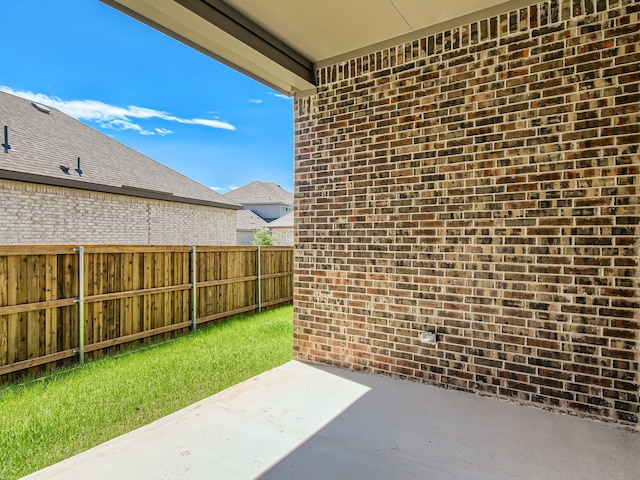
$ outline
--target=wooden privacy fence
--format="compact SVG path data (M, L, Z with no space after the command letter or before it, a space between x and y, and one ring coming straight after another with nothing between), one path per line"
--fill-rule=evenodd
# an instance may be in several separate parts
M293 247L274 247L102 246L0 246L0 381L10 381L19 375L52 369L70 362L79 362L150 339L155 340L195 331L198 325L219 321L226 317L289 303L293 300Z

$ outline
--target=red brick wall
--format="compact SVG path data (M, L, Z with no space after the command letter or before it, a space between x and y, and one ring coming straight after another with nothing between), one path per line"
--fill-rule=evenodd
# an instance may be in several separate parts
M295 352L299 359L383 372L617 422L637 428L640 312L639 263L640 2L636 0L552 0L493 17L319 70L319 93L296 101L296 189ZM417 341L420 332L437 331L437 345L428 347Z

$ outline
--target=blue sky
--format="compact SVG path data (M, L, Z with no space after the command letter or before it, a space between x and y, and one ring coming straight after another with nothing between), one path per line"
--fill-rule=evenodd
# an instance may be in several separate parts
M292 100L96 0L0 0L2 9L0 89L57 108L125 144L221 193L255 180L272 181L293 193L293 125Z

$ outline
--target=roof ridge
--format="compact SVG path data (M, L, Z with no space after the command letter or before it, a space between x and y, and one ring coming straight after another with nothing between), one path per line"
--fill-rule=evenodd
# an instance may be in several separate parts
M223 195L226 197L244 205L251 204L282 204L293 205L293 194L284 189L279 185L274 182L266 182L258 180L254 180L249 183L228 192Z

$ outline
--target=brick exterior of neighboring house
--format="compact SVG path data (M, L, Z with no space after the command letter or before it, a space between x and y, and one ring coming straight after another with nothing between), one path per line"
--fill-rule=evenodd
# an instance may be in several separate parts
M131 149L53 108L39 109L27 100L0 91L0 122L8 127L10 151L0 150L0 208L3 212L0 227L0 244L129 244L234 245L236 238L236 212L242 207L206 187ZM78 156L81 160L82 176L75 171ZM66 174L61 166L71 167Z
M295 354L299 359L391 374L638 427L639 406L640 304L639 272L640 90L640 2L633 0L550 0L317 70L320 85L316 95L296 100L295 136L296 253L295 266ZM419 333L435 331L436 345L420 343Z

